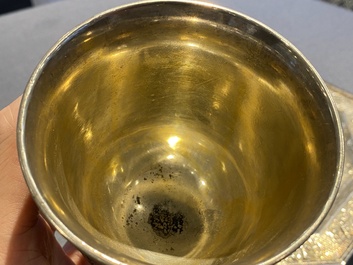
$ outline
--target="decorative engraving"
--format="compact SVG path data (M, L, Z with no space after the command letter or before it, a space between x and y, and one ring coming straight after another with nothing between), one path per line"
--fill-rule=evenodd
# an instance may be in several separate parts
M341 265L345 264L351 256L353 251L353 95L344 92L328 84L340 115L345 139L345 158L343 176L340 188L336 199L328 215L320 226L309 238L305 243L289 256L277 264L280 265L308 264L313 265L325 264L336 265Z

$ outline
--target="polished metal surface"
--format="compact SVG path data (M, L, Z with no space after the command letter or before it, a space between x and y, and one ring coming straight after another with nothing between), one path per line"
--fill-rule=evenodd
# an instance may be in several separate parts
M292 45L265 26L243 15L207 3L168 2L145 2L116 9L97 16L68 34L47 54L34 73L25 91L19 115L18 136L20 160L26 180L34 198L48 221L95 262L113 264L271 264L290 254L313 232L330 208L338 189L343 160L343 140L338 118L325 85L312 67Z
M353 169L353 95L345 92L332 85L328 85L340 115L344 134L345 152L345 158L343 175L341 185L335 201L327 216L315 232L310 236L308 240L289 256L278 264L282 265L307 264L314 265L319 265L326 264L339 265L346 264L352 258L353 248Z

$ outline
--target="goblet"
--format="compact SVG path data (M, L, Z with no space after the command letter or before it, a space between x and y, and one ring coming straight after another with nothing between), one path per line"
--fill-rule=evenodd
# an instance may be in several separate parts
M294 251L314 230L324 217L333 201L338 188L342 168L343 154L342 134L337 113L325 84L310 64L293 45L265 25L237 12L206 3L171 1L151 1L120 7L98 15L67 34L52 48L37 67L25 91L20 110L18 128L19 154L23 172L31 192L43 215L60 233L79 248L96 264L272 264Z

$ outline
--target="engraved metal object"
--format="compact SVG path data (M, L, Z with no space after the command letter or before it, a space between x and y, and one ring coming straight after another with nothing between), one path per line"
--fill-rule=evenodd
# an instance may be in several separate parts
M353 176L353 95L347 93L331 85L327 85L331 91L340 115L342 123L345 141L345 159L343 175L341 185L336 199L330 211L320 226L309 238L305 243L288 257L279 263L277 263L282 265L287 264L304 264L317 265L324 264L341 265L348 261L352 257L353 243L353 192L352 188Z
M338 190L343 161L343 137L338 116L326 86L307 60L287 41L272 30L248 17L210 4L190 2L158 1L125 6L99 15L64 36L37 67L25 91L19 113L18 140L20 161L28 185L43 214L52 225L96 263L107 264L272 264L290 254L309 237L326 215Z

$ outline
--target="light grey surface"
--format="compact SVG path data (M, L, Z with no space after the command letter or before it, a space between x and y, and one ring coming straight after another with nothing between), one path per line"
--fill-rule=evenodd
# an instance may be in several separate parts
M298 47L314 66L325 80L341 88L353 93L353 32L352 28L353 22L353 12L316 0L252 0L246 1L216 0L215 3L234 9L255 18L273 28ZM0 17L0 109L5 106L22 93L31 74L39 61L56 41L69 30L90 17L109 8L132 2L128 0L72 0L48 4L6 15Z

